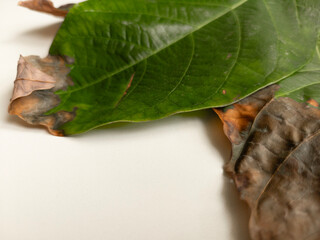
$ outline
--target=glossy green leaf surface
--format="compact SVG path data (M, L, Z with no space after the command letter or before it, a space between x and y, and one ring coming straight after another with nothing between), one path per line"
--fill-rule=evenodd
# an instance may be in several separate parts
M66 134L77 134L109 123L126 121L133 122L154 120L177 113L227 105L239 100L266 86L280 81L294 74L305 67L313 58L317 40L320 12L320 2L316 0L197 0L110 0L106 1L96 0L89 0L74 7L67 16L53 43L50 51L51 55L65 55L74 59L70 75L74 83L68 90L56 92L61 99L61 104L49 113L63 110L70 111L77 107L75 119L62 127Z

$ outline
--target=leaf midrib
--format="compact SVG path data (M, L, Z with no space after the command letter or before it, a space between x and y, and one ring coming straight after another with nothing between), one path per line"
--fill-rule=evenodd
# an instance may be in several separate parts
M280 97L285 96L298 91L304 88L306 88L315 85L320 84L320 80L318 81L312 82L312 83L301 86L299 88L295 88L292 90L284 92L280 94L276 94L276 97ZM299 75L299 73L302 74L313 73L317 73L317 71L320 71L320 67L319 69L308 69L304 71L303 70L298 72ZM317 54L317 56L319 59L320 61L320 55L319 48L320 47L316 46L315 54Z
M314 82L310 84L305 85L290 91L285 92L280 95L275 96L277 97L280 97L285 96L298 91L305 88L315 85L320 84L320 81L315 81L317 82Z
M196 32L204 27L208 25L217 19L227 14L241 5L248 1L249 0L242 0L237 3L229 7L225 6L227 10L227 11L221 13L220 15L216 16L203 24L202 24L197 27L192 31L187 33L188 34L183 35L179 38L171 43L167 45L162 48L160 48L145 58L141 60L135 62L117 70L117 71L110 73L107 74L102 76L95 81L82 87L81 87L67 91L59 92L59 95L72 94L70 93L76 92L94 85L99 83L106 79L111 77L134 66L158 53L167 48L171 46L188 36Z
M306 138L293 149L290 153L279 165L275 171L272 175L267 183L261 192L261 193L257 199L254 206L257 207L258 204L262 196L265 194L268 187L272 182L272 181L284 164L287 163L291 156L298 150L299 150L300 146L307 143L309 140L315 137L317 137L317 135L320 135L320 129L313 134Z

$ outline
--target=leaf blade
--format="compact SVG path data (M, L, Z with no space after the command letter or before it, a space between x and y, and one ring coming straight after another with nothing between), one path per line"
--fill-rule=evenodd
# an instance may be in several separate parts
M61 99L61 104L47 113L51 114L62 110L69 111L77 107L77 117L62 127L67 134L81 133L105 124L127 121L132 122L155 120L177 113L227 105L236 102L258 90L289 77L304 67L312 57L317 38L317 31L319 4L315 1L281 2L273 0L227 1L210 0L208 5L208 1L191 2L187 0L166 2L161 0L150 2L141 0L133 2L128 0L102 2L95 0L90 0L73 8L68 15L51 48L51 54L66 55L74 58L70 74L75 86L69 86L68 90L56 92ZM134 73L134 78L131 83L131 77Z

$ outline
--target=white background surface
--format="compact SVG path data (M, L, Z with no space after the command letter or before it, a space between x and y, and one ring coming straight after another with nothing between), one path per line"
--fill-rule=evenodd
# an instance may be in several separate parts
M221 129L221 125L214 115L207 112L172 117L164 120L141 124L133 124L97 130L80 136L61 138L51 136L43 129L29 127L15 117L8 116L7 109L15 77L19 54L45 56L62 19L30 11L17 6L17 1L0 0L0 71L1 75L0 104L0 240L193 240L249 240L247 229L248 214L245 205L239 201L234 187L223 174L222 167L229 156L230 149ZM57 6L68 2L55 0Z

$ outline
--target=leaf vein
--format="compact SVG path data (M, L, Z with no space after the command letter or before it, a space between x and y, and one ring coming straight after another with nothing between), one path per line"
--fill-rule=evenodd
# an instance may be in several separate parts
M191 34L197 31L211 23L217 19L229 13L232 9L237 7L247 1L248 0L242 0L237 4L231 7L231 9L227 9L227 11L223 11L222 13L207 21L202 24L201 24L192 31L185 34L179 38L167 45L155 51L154 52L154 53L147 57L131 64L129 64L115 71L102 76L95 81L87 85L69 90L60 93L60 95L71 93L78 91L91 86L99 83L103 81L107 78L109 78L139 63L152 56L173 45L186 37Z
M187 73L190 68L192 61L194 57L195 51L195 44L193 34L190 35L190 36L192 40L192 50L188 64L183 74L176 85L174 87L167 95L166 97L165 97L153 106L151 107L153 107L159 104L164 101L172 94L176 91L176 90L181 84Z

